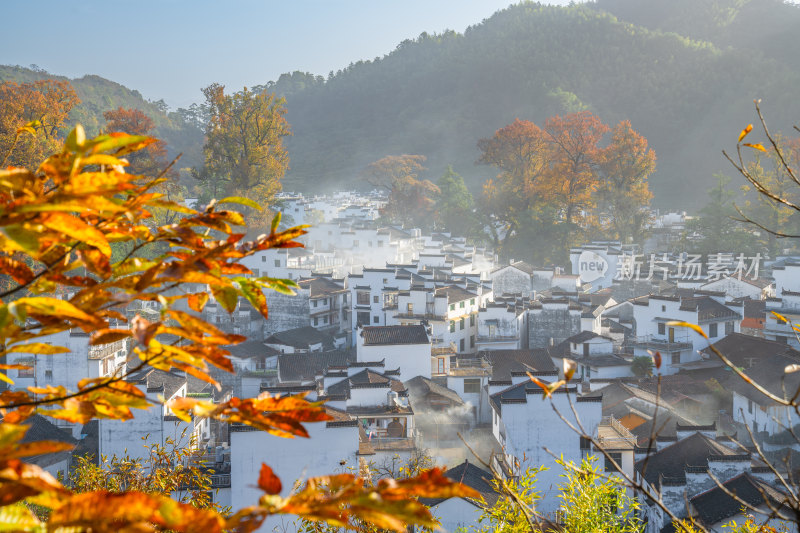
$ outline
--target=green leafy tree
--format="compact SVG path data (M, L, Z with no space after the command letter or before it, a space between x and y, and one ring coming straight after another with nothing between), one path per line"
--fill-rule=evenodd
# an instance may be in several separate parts
M563 476L565 480L560 486L559 498L561 499L563 513L562 521L566 531L573 533L640 533L644 531L644 525L636 514L639 505L638 501L628 496L626 486L621 479L604 474L598 466L596 457L590 456L583 460L580 466L561 460L556 461L565 469Z
M631 372L637 377L642 378L651 376L653 372L653 362L651 357L647 356L638 356L633 358L631 365Z
M708 190L709 201L700 211L697 218L689 224L687 229L691 232L699 234L697 245L698 250L702 252L735 251L750 251L756 246L755 236L751 230L743 224L735 220L737 213L733 202L737 194L728 188L731 178L725 175L716 174L717 183L714 187Z
M499 499L495 505L485 508L479 519L480 527L472 530L482 533L496 532L501 533L529 533L537 524L536 504L542 497L535 487L537 474L547 468L544 467L529 467L518 478L501 481L496 478L492 480L495 490L507 496Z
M466 236L474 232L477 222L474 210L475 206L474 198L465 184L463 178L448 165L447 169L437 183L440 191L436 204L436 213L438 225L443 229L457 235Z

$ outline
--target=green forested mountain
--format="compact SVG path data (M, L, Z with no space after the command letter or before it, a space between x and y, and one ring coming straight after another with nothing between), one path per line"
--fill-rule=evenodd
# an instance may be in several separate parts
M659 206L698 208L717 171L729 171L719 151L732 147L741 128L754 119L752 99L762 98L773 127L787 132L792 120L800 119L800 101L795 97L800 83L800 70L791 65L792 51L758 44L770 42L761 35L785 26L769 21L799 16L800 8L769 0L602 0L597 4L553 7L530 3L511 6L463 33L426 34L399 44L397 49L383 58L355 63L327 78L296 72L264 86L288 97L288 118L295 134L287 143L292 161L285 187L312 190L354 185L363 166L387 154L411 153L427 155L431 177L440 176L449 162L476 189L494 170L473 164L478 156L476 141L517 118L542 121L549 115L588 108L610 124L626 118L650 141L658 156L658 170L651 183ZM762 14L747 39L735 40L746 21L737 22L737 9ZM645 10L636 10L639 3L658 7L652 16ZM676 33L683 26L695 39ZM611 14L636 20L636 25Z
M0 82L11 81L21 83L44 79L66 80L70 82L81 101L70 113L70 127L79 122L86 128L88 134L96 134L105 124L103 112L120 107L138 109L151 117L156 125L156 135L166 141L170 155L184 152L180 164L181 168L201 164L203 136L202 132L183 111L168 113L164 102L152 102L145 100L139 92L96 75L88 75L75 79L71 79L46 72L39 69L0 65Z
M797 31L800 26L800 7L795 3L787 3L781 0L717 0L713 1L673 0L666 2L662 0L596 0L598 7L613 14L621 20L656 30L679 33L688 37L713 42L720 47L732 47L778 60L796 71L800 69L800 45L797 39Z

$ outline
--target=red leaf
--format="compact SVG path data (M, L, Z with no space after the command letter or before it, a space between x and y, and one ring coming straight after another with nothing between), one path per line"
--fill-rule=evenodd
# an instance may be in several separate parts
M258 481L258 486L268 494L273 495L280 493L282 486L280 479L275 475L270 467L262 463L262 465Z

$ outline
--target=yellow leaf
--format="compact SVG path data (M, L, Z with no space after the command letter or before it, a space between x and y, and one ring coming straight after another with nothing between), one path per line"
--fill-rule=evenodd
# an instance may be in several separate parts
M78 218L61 212L51 212L43 216L41 220L43 225L50 229L64 234L74 239L85 243L100 250L106 257L111 257L111 248L103 233L94 227L90 226Z
M21 308L28 314L52 316L63 319L73 319L79 321L98 325L102 324L102 320L92 316L79 309L69 302L50 297L22 297L9 305L9 312L14 304L17 314Z
M217 202L218 204L227 203L234 203L250 207L256 210L261 210L261 206L256 202L248 198L235 196L227 197L222 199Z
M85 135L85 131L81 124L77 124L73 130L69 133L65 141L65 148L69 150L77 152L81 149L84 144L86 139Z
M36 135L36 128L43 126L39 120L35 120L25 124L25 125L17 129L16 133L18 135L22 133L28 133L32 135Z
M70 349L59 346L54 346L44 343L35 342L26 344L12 346L3 353L18 353L41 354L48 355L62 353L69 353Z
M745 143L742 145L744 145L763 152L767 152L766 148L761 144L759 143Z
M739 136L737 143L742 141L752 130L753 129L753 125L752 124L748 124L742 131Z
M775 316L782 324L785 323L789 323L789 320L784 316L774 311L771 311L771 314Z
M187 303L189 307L193 310L197 312L202 312L206 304L209 299L208 293L203 292L201 293L193 293L188 295Z
M800 365L798 364L790 364L785 367L784 372L785 373L787 374L796 372L800 371Z

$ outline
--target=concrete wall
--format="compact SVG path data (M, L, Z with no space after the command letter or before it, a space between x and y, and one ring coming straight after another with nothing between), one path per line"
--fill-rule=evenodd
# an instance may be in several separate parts
M522 330L525 313L517 315L515 311L509 311L507 306L493 306L489 305L478 313L477 334L477 350L490 349L522 349Z
M554 345L581 331L580 310L569 310L567 303L544 303L541 309L532 309L527 311L528 333L529 345L530 349L547 347L551 345L551 338Z
M792 409L780 406L770 406L764 411L759 404L738 393L733 390L733 416L735 420L747 425L753 432L761 432L765 431L771 435L784 431L786 427L792 427L800 421Z
M385 358L385 369L390 370L400 368L399 380L404 382L418 375L431 378L431 344L407 345L384 345L364 346L362 336L357 333L357 361L362 362L380 361Z
M719 292L724 292L729 299L742 298L750 298L755 300L759 300L766 296L773 296L775 291L769 290L764 290L743 280L732 277L726 277L706 284L701 286L702 290L714 291Z
M259 431L231 431L231 500L236 508L256 504L263 492L258 489L256 484L262 463L267 464L281 480L283 489L281 495L285 496L290 493L296 480L304 480L310 477L347 472L341 461L352 467L357 465L356 453L359 439L357 426L339 427L327 427L325 423L305 424L311 438L282 439ZM263 524L261 531L274 531L284 523L280 516L272 516ZM291 526L287 531L296 531ZM292 523L290 517L287 524Z
M439 520L440 524L438 531L445 533L455 533L459 530L469 530L473 527L477 529L479 525L478 521L482 513L482 509L462 498L450 498L430 508L431 513Z
M282 294L272 291L264 291L269 309L269 320L263 321L264 339L275 333L311 325L309 301L309 291L300 289L294 296Z
M507 266L490 274L494 294L498 296L505 294L521 294L527 296L531 294L532 288L531 276L528 274L512 266Z
M777 297L781 297L784 290L795 292L800 292L800 265L787 264L782 268L774 268L772 274L775 281L775 292Z
M583 457L579 435L569 429L553 409L549 401L542 400L540 393L528 394L526 403L511 403L503 404L500 416L502 423L494 422L495 436L505 427L505 452L512 454L522 461L523 457L527 459L527 466L545 466L550 468L537 476L536 489L543 496L538 508L541 512L552 513L559 507L558 484L563 480L559 477L563 469L555 463L555 459L545 448L569 461L579 463ZM577 423L569 404L570 398L586 432L595 436L602 414L602 406L600 401L576 402L573 394L555 393L552 398L553 403L562 416L573 424Z

